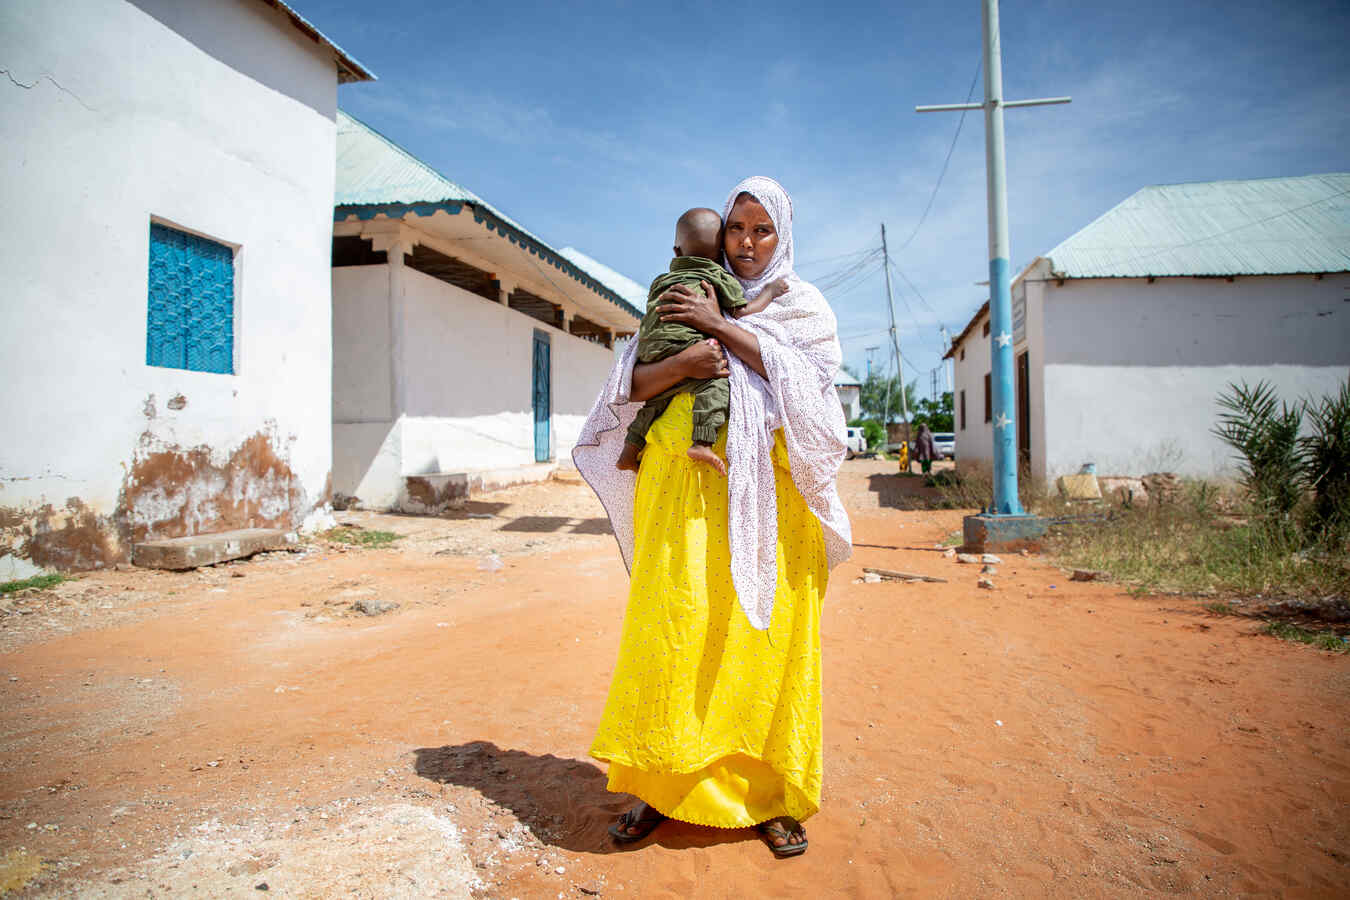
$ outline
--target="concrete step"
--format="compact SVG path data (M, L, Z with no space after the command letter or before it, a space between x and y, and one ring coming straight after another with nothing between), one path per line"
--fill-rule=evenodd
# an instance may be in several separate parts
M298 541L297 534L280 529L251 528L224 532L137 543L133 548L132 561L137 566L165 569L184 570L250 556L260 552L293 548Z
M516 485L547 480L559 470L557 463L539 463L510 467L474 470L450 473L430 473L404 476L402 490L394 508L400 512L423 515L440 515L452 509L463 507L470 499Z

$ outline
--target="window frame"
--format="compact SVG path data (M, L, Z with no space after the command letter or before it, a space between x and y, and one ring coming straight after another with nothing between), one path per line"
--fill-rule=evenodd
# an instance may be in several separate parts
M190 372L203 375L233 377L240 375L241 363L240 339L243 309L241 301L242 295L243 247L241 243L227 240L213 234L187 226L178 221L151 213L146 231L145 260L145 321L144 325L147 344L145 365L150 368L181 372ZM152 248L152 226L158 226L225 247L231 253L231 276L230 309L231 325L230 371L226 372L217 372L204 369L162 365L149 362L148 344L150 333L150 260Z

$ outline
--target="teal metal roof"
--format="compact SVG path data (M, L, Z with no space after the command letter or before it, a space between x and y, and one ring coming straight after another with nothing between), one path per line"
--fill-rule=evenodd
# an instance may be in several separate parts
M381 213L395 219L412 212L427 217L439 209L455 216L466 206L472 209L475 221L549 263L639 320L643 314L624 294L536 236L477 195L440 174L421 160L346 112L339 110L337 120L337 157L334 220L343 222L350 214L367 220ZM615 277L623 278L606 267L601 267ZM645 288L642 294L645 309Z
M646 309L648 294L647 288L571 246L560 249L560 254L622 296L631 304L640 309Z
M862 382L858 379L841 368L834 379L833 384L836 386L861 386Z
M1071 278L1267 275L1350 271L1350 172L1295 177L1146 186L1044 255L1054 276Z

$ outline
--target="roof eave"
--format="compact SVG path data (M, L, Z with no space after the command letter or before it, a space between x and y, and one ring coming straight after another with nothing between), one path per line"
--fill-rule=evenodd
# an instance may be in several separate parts
M552 248L503 220L491 210L467 200L432 200L434 201L335 205L334 210L334 222L345 221L350 214L362 220L372 219L381 214L391 218L402 218L413 212L420 217L429 217L437 211L444 211L451 215L457 215L466 207L472 209L475 221L496 232L528 252L545 259L596 294L606 299L637 320L641 320L643 314L618 294Z
M317 43L326 48L335 58L339 83L348 83L378 80L373 73L324 34L294 9L282 0L260 0L264 3L285 14L295 28Z

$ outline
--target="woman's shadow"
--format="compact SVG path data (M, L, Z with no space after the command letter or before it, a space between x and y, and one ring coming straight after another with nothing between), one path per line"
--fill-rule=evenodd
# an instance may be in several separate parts
M753 830L705 828L673 820L662 824L648 839L632 844L616 844L607 831L620 814L637 802L629 795L608 793L606 773L590 762L502 749L487 741L475 741L463 744L415 750L415 771L418 776L440 783L475 789L491 802L512 812L542 843L575 852L608 853L641 848L652 842L671 849L709 846L754 838Z

